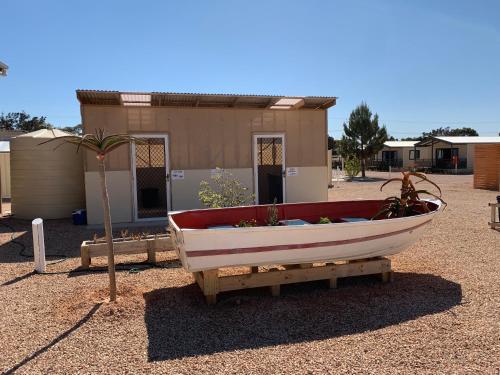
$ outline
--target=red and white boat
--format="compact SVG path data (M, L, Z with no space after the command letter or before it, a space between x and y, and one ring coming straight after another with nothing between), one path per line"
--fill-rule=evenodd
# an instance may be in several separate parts
M266 226L269 205L261 205L227 208L194 210L171 214L169 218L174 246L186 270L192 272L228 267L278 264L282 265L343 260L351 260L392 255L400 252L418 240L426 227L443 206L439 201L427 200L430 212L416 214L412 216L392 219L370 220L380 209L385 202L381 200L358 200L349 201L285 204L277 205L280 220L289 225ZM253 227L234 227L242 220L255 220L261 226ZM327 217L333 222L329 224L317 224L321 217Z

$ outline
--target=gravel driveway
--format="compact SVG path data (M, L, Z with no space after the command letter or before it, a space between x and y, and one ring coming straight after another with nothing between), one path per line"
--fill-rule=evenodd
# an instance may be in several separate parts
M113 305L102 303L106 296L107 277L104 259L98 259L91 272L79 272L79 246L82 240L92 238L95 232L74 226L68 221L49 221L45 222L47 253L57 255L50 260L64 259L48 267L50 274L42 275L33 274L30 226L28 222L6 218L0 220L0 372L65 374L70 373L171 373L182 374L205 373L430 373L481 373L498 374L500 366L500 233L488 228L489 211L488 202L493 202L498 192L473 190L471 176L436 176L430 177L441 185L448 207L433 223L420 242L393 258L394 283L384 284L371 277L339 280L339 289L330 291L324 282L282 286L281 297L271 297L267 289L221 294L217 306L207 306L199 289L171 253L160 254L158 267L151 267L144 263L145 256L118 257L119 301ZM398 190L396 186L382 193L377 190L388 173L370 173L371 181L343 183L329 190L329 200L384 197Z

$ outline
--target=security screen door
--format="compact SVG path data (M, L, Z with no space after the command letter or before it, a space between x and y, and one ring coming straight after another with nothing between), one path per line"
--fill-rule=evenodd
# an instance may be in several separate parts
M168 216L169 175L168 170L167 136L148 136L140 135L136 138L140 138L146 143L142 144L139 143L133 144L132 152L135 192L135 216L136 220L146 219L163 218Z
M285 158L284 147L284 135L254 135L254 173L256 197L259 204L269 204L274 202L275 199L277 203L283 203L284 193Z

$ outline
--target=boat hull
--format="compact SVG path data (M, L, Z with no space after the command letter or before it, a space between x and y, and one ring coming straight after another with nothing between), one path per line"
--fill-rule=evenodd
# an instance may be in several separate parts
M384 220L293 226L268 226L228 229L180 228L176 223L175 214L170 217L174 245L184 267L191 272L227 267L278 264L284 265L291 264L362 259L397 254L418 240L439 209L440 205L436 204L437 208L428 213L408 217Z

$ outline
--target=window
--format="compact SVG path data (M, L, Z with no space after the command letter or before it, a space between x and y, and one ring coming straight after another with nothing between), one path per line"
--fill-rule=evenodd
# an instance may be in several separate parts
M439 148L437 149L436 150L436 160L452 160L454 156L455 158L459 156L458 148Z
M419 160L420 158L420 150L409 150L409 160Z
M397 159L397 151L382 151L382 160L385 161L392 161Z

